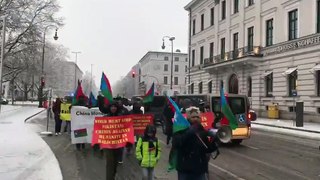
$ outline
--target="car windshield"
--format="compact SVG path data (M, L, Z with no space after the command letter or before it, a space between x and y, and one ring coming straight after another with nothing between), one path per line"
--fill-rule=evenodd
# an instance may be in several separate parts
M177 98L178 106L181 108L185 107L194 106L198 107L200 106L200 102L204 102L205 100L205 96L178 96Z
M246 112L245 107L245 98L241 97L227 97L227 101L231 109L234 114L242 114ZM213 112L217 113L221 112L221 108L220 97L212 97L212 106Z

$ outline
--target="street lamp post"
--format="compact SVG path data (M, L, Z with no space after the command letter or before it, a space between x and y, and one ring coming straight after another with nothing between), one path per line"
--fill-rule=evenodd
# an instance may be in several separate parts
M45 85L44 82L44 67L45 45L45 40L46 32L49 27L54 27L56 28L54 38L53 36L54 40L58 40L57 32L58 28L54 25L48 25L47 27L46 25L43 36L42 58L41 73L40 83L39 92L39 98L38 96L39 102L39 106L37 107L43 107L43 89Z
M165 44L164 39L167 38L171 41L171 66L170 81L170 88L172 91L173 87L173 40L175 40L175 37L165 36L161 39L163 40L162 49L165 49Z
M75 81L75 85L74 89L78 88L77 87L77 76L76 78L77 74L77 71L76 73L77 67L77 60L78 54L82 53L79 51L75 52L71 52L74 53L76 58L75 59L75 75L74 79Z

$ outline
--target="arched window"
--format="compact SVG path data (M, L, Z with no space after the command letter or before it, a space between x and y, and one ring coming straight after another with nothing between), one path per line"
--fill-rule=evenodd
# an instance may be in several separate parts
M229 93L236 94L238 94L238 88L239 90L238 83L238 79L236 75L237 74L232 74L229 80Z
M198 90L199 94L202 94L203 90L203 83L201 81L198 85Z
M209 81L208 84L208 93L212 93L212 81Z

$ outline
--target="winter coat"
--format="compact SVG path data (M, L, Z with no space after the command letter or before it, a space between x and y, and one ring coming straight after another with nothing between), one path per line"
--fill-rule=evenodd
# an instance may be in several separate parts
M173 124L172 119L174 116L174 114L171 109L169 105L165 107L163 113L163 114L165 118L165 126L166 124L165 128L166 127L165 131L166 135L172 135L173 128Z
M157 138L148 138L144 136L139 138L136 147L136 157L139 161L140 162L140 166L146 168L151 167L151 168L155 167L160 158L161 150L160 145L159 147L159 142Z
M208 139L208 133L201 124L197 124L186 129L173 134L173 147L177 152L177 165L176 167L177 171L184 173L199 174L206 173L208 167L207 154L213 152L217 150L216 144L214 142L210 143ZM199 137L201 138L202 142L200 141Z

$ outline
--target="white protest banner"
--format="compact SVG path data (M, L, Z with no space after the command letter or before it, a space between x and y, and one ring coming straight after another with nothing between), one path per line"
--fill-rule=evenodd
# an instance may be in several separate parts
M92 108L90 109L86 107L80 106L72 106L71 111L71 136L72 144L81 143L89 143L91 144L92 139L92 135L95 117L99 117L103 116L103 115L98 108Z

